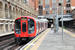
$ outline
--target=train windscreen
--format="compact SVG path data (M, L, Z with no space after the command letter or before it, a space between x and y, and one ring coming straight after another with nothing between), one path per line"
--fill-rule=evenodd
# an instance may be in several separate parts
M15 31L17 34L21 34L21 30L20 19L17 19L15 22Z
M34 20L30 19L28 19L28 34L30 34L34 32Z

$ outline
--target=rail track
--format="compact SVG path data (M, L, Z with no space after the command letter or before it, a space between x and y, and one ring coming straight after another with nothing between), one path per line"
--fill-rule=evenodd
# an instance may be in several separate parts
M0 50L2 50L8 46L13 43L15 43L15 37L12 33L12 35L8 35L6 36L0 37Z
M21 48L26 44L29 42L27 42L23 43L21 45L21 43L18 45L15 44L15 43L9 46L5 49L3 50L20 50L20 48ZM11 46L11 47L10 48L10 46Z
M66 30L71 31L69 32L75 33L75 28L66 28Z
M30 41L31 40L27 41L21 43L23 44L17 45L15 43L15 36L13 35L8 35L10 36L6 36L0 37L0 50L18 50L19 49Z

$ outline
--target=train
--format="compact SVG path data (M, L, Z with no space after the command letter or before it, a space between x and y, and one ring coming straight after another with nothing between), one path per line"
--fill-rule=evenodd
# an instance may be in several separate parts
M47 30L48 24L47 22L49 22L45 19L37 19L30 16L22 16L17 18L16 17L14 24L14 28L15 40L16 44L18 44L22 41L26 41L31 39L35 37L45 30L46 28Z

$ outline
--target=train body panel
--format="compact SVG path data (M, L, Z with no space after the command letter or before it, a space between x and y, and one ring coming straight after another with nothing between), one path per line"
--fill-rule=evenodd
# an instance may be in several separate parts
M14 32L16 39L19 38L27 38L28 40L28 38L37 36L37 35L47 28L47 21L43 20L39 20L29 16L20 16L22 17L17 17L19 18L15 19L14 30Z
M15 22L20 19L20 23L17 22L18 24L15 23L15 31L14 32L15 32L15 35L16 37L33 37L33 36L36 36L35 32L36 33L36 21L33 18L26 17L27 18L27 20L25 19L25 20L21 18L18 18L15 20ZM33 22L33 24L31 24L31 20ZM18 26L19 30L17 29ZM33 25L34 27L32 27ZM32 28L30 28L31 26ZM32 29L34 29L32 30ZM22 20L21 20L22 19ZM29 20L29 21L28 20ZM28 21L28 22L27 21ZM31 24L31 25L30 24ZM18 31L17 30L18 30Z

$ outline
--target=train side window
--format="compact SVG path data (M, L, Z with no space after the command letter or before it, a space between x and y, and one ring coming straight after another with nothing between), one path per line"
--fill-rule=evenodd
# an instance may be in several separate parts
M37 33L39 28L38 27L38 22L36 22L37 31Z
M38 23L38 26L40 30L40 23Z
M38 22L36 22L37 30L38 28Z
M28 19L28 34L30 34L34 32L34 20L32 19Z
M41 28L41 21L40 23L40 30Z

